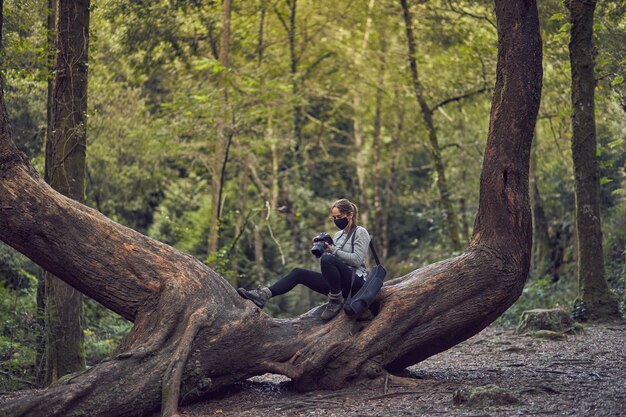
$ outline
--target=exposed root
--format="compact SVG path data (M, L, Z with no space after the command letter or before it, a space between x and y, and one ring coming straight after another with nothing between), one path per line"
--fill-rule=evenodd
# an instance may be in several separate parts
M395 375L388 372L384 372L383 375L373 379L364 379L357 383L357 384L378 390L378 389L382 389L383 393L381 399L388 395L394 396L397 394L389 393L390 388L396 388L400 387L405 388L418 388L421 384L420 380L410 377Z
M303 377L304 367L295 366L289 363L271 362L262 362L260 365L267 369L269 372L284 375L292 379L297 379Z
M163 377L162 388L161 415L164 417L179 417L178 410L178 403L180 395L180 390L183 372L190 353L193 341L200 329L209 325L208 314L208 310L205 306L191 314L188 325L187 325L175 351L171 362Z
M111 358L120 360L133 358L136 359L142 359L146 357L150 356L160 351L166 343L171 336L171 334L166 332L156 332L155 336L147 341L147 343L128 350L121 352Z
M414 378L395 375L390 373L386 373L382 378L380 378L384 380L385 394L391 386L400 387L417 388L420 384L420 380Z
M116 359L142 359L159 353L178 330L178 322L174 320L169 319L172 315L181 316L184 314L184 308L179 308L175 312L168 308L165 312L160 310L157 317L151 317L145 314L139 314L135 322L132 330L124 337L113 358ZM166 331L152 331L156 327Z

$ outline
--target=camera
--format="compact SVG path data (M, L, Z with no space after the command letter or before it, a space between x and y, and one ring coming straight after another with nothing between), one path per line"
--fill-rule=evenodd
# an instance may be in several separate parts
M330 245L334 244L333 240L330 235L324 232L321 232L313 238L313 242L314 242L312 247L311 252L315 257L320 258L325 251L325 246L324 241Z

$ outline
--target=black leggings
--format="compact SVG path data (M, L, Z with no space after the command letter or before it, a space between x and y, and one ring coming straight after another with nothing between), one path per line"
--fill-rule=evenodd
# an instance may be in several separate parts
M286 293L292 289L298 284L302 284L314 291L324 295L331 293L335 294L341 291L344 297L348 296L350 292L352 281L352 270L345 264L335 256L330 254L324 254L321 258L320 262L321 266L321 273L300 268L296 268L269 287L273 296L281 295ZM362 277L355 275L353 293L355 293L360 289L364 282Z

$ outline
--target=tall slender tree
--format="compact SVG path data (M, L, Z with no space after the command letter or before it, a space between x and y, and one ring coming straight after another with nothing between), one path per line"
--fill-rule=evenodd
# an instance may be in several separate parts
M46 57L47 75L46 132L45 141L47 150L53 149L48 145L52 142L53 122L54 82L54 72L56 53L56 31L57 1L53 0L47 0L46 21L46 33L47 49ZM36 369L36 373L35 382L39 385L43 385L46 383L47 367L47 355L46 348L47 342L46 319L46 300L45 287L48 274L43 270L38 276L38 284L36 301L37 303L37 320L42 331L37 336L37 347L35 363ZM45 157L44 177L49 184L48 169L48 164L52 162L50 157Z
M597 153L594 94L596 82L594 72L593 23L596 0L566 0L565 4L568 10L571 24L569 50L571 69L572 131L572 154L574 166L578 268L577 267L579 293L576 302L575 312L578 318L595 320L619 317L618 300L611 292L605 279L600 204L600 174Z
M218 250L218 243L220 225L222 197L230 148L232 143L233 135L232 126L228 129L229 111L229 96L225 71L226 72L230 63L231 22L232 8L232 0L224 0L222 15L222 32L219 53L219 60L222 68L217 77L217 87L222 90L223 96L222 110L216 119L216 126L217 140L214 149L211 177L212 190L210 224L208 243L208 255L210 256Z
M46 146L46 176L51 187L76 201L84 202L85 191L87 100L87 89L90 0L60 0L58 4L57 51L52 106L49 116L52 120ZM46 356L46 383L52 383L67 374L83 369L85 364L81 323L82 309L82 295L75 289L51 274L47 274L45 287L46 301L46 327L47 331Z
M536 147L538 138L537 135L537 130L535 130L535 136L531 152L529 175L529 186L532 218L533 230L533 249L531 265L531 272L535 278L542 278L550 269L550 241L548 229L548 223L543 206L543 202L538 186L537 165L537 158Z
M359 220L362 225L367 228L369 227L370 208L366 175L367 147L365 143L365 133L363 117L366 107L364 104L364 98L366 89L364 81L357 80L357 84L353 90L352 104L354 137L354 161L358 191L359 213ZM376 3L375 0L369 0L367 10L367 16L362 40L360 46L354 48L354 67L360 69L365 58L372 29L372 25L373 15Z
M419 106L423 122L427 132L429 143L429 151L436 175L436 183L440 196L441 205L444 212L446 228L453 248L456 250L462 250L464 245L461 240L456 211L453 205L446 179L445 164L443 159L431 108L428 104L424 94L424 88L420 80L417 66L415 40L414 40L412 16L407 0L400 0L403 13L405 26L408 49L408 57L414 93Z
M374 176L373 182L374 186L373 211L373 232L378 241L382 242L383 228L384 220L386 216L384 212L389 209L383 207L383 193L382 150L383 146L382 141L382 121L383 117L382 112L383 103L382 103L384 83L384 77L386 69L386 53L387 45L384 33L381 31L379 40L380 44L379 59L377 73L376 84L374 122L373 130Z

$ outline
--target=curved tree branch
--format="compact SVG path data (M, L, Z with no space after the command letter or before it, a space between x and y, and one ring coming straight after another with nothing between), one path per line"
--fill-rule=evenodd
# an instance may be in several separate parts
M472 96L477 95L486 91L487 89L486 87L482 87L482 88L472 91L456 96L446 99L435 105L431 108L431 112L433 112L439 108L444 106L452 102L460 101L461 100L472 97Z

